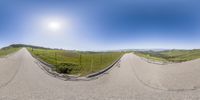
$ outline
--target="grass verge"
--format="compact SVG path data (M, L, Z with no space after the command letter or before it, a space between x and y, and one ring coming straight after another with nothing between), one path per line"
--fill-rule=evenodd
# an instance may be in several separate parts
M53 65L55 67L52 69L60 73L71 74L77 74L82 76L99 71L107 67L122 56L124 54L120 52L87 52L75 51L63 50L45 49L38 48L32 49L33 48L28 48L29 52L33 54L35 56L48 63Z

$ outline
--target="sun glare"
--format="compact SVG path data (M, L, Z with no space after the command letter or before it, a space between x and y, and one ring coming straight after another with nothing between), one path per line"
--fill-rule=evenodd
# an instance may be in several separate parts
M48 23L48 26L49 30L54 31L59 31L60 30L62 25L61 24L60 22L56 21L52 21Z
M51 35L50 34L56 35L61 34L67 34L65 33L69 34L69 33L72 29L72 27L71 20L70 20L66 18L61 17L49 18L45 17L43 18L39 18L42 20L40 21L41 23L40 27L42 32L43 33Z

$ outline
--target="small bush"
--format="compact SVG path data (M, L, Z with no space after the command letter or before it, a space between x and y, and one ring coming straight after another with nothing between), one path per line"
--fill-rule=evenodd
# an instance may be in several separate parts
M72 70L77 68L79 66L77 64L69 63L60 63L60 64L56 66L56 71L60 73L69 74L70 74Z

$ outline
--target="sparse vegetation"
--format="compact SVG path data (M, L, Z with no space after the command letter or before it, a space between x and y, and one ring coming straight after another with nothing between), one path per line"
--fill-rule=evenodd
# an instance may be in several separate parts
M183 62L192 60L200 58L200 49L196 49L192 50L173 50L157 51L158 52L154 51L139 51L135 52L136 55L149 59L157 61L161 61L164 62L162 61L167 62L165 61L170 62Z
M53 65L55 67L52 69L60 73L73 74L79 74L83 76L91 73L96 72L110 65L111 64L123 55L123 53L119 52L84 52L78 51L62 50L54 49L36 48L31 48L29 47L28 49L33 55L46 62Z

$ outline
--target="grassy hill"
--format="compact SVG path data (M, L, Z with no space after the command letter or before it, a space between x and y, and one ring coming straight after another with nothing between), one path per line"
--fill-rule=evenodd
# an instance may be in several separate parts
M96 72L108 66L118 59L124 54L120 52L89 52L73 51L63 50L45 49L36 49L28 48L29 52L33 54L33 55L50 64L54 66L53 70L54 70L60 73L75 74L86 75L91 73Z

